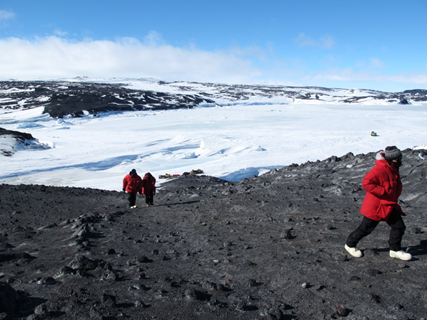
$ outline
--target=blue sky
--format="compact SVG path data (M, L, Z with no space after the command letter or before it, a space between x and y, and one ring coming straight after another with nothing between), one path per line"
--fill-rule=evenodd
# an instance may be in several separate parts
M385 91L398 91L417 88L427 89L427 0L422 0L328 1L310 0L302 1L272 0L256 1L226 0L209 1L199 0L114 0L54 0L0 0L0 79L51 79L81 76L104 78L115 77L141 78L146 77L169 81L194 81L251 84L274 84L375 89Z

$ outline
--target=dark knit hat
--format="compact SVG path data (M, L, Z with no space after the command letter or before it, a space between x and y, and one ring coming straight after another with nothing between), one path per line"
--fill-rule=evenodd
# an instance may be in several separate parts
M395 146L387 146L385 150L385 159L388 160L388 161L397 159L402 157L402 154L400 150Z

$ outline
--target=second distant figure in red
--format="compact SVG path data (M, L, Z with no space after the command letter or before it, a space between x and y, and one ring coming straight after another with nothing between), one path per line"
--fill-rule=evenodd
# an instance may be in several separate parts
M129 174L124 177L123 182L123 191L125 191L128 195L129 207L132 208L136 208L136 197L137 193L142 193L142 180L140 176L139 176L134 168L129 173Z
M145 195L146 203L149 206L154 204L154 197L156 190L156 185L155 187L156 179L149 172L144 175L144 177L142 181L142 193Z

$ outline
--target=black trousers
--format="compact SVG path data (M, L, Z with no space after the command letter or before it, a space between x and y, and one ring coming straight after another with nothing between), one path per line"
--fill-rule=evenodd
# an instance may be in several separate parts
M136 200L136 195L138 194L134 193L128 193L128 199L130 208L131 206L135 206Z
M152 191L151 193L147 193L145 196L146 204L151 205L153 205L154 198L154 194Z
M389 242L388 240L390 250L397 251L401 251L401 243L406 227L402 218L399 212L394 209L386 222L390 227ZM364 216L362 221L360 225L347 237L346 244L350 247L356 247L356 246L360 240L368 235L376 228L380 221L376 221L368 218Z

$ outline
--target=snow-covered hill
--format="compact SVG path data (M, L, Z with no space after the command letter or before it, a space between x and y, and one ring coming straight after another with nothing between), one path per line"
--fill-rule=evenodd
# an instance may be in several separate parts
M412 90L396 93L384 92L362 89L344 89L313 87L300 87L256 85L232 85L208 83L186 82L168 82L145 79L134 80L130 79L123 79L99 80L78 78L60 81L6 81L0 82L0 112L4 113L13 110L23 110L38 107L44 107L44 112L56 118L61 118L68 115L75 116L81 116L85 114L97 114L101 112L111 111L159 110L166 109L189 108L201 106L244 104L288 104L301 102L308 103L391 104L401 103L406 104L427 101L427 90Z
M231 181L236 181L295 163L320 160L333 156L341 156L350 152L357 154L377 151L389 145L395 145L402 149L426 145L427 135L425 120L427 102L425 91L417 90L401 93L386 93L369 90L354 90L302 87L231 85L179 82L168 83L149 79L132 80L125 79L105 81L89 79L76 79L64 81L38 82L2 82L0 94L0 128L6 129L0 140L1 163L0 183L88 187L121 191L121 179L134 167L139 173L150 172L157 177L167 174L174 175L201 169L208 175ZM12 131L31 135L32 139L16 139ZM371 131L377 132L377 136L371 137Z

